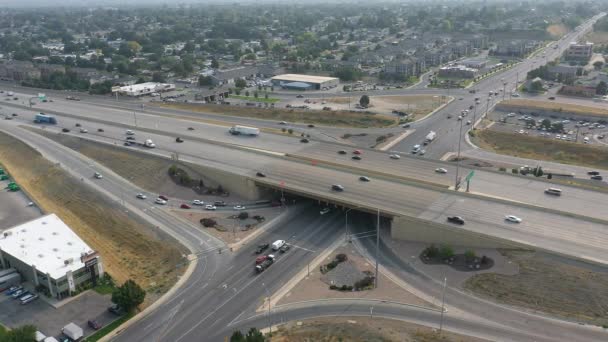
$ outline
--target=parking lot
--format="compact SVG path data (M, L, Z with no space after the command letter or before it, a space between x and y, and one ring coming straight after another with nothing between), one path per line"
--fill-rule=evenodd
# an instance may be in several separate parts
M0 181L0 231L10 228L21 223L29 221L42 215L42 213L38 207L34 205L32 206L28 206L30 199L21 191L11 192L6 189L9 182L10 181L6 180L4 181Z
M69 300L62 307L55 308L48 303L42 298L36 300L25 305L21 305L19 300L6 295L4 292L0 295L0 323L6 326L13 328L27 324L31 324L37 327L37 330L48 336L52 336L57 337L61 336L61 328L71 322L73 322L82 328L86 336L90 335L94 330L87 325L87 320L97 320L103 327L118 317L106 311L111 304L109 295L103 296L93 291L88 291L76 297ZM24 286L28 289L32 286Z
M585 118L569 117L558 117L554 115L541 115L536 113L514 112L509 113L496 111L489 114L488 118L496 123L490 128L499 131L516 133L539 137L576 143L591 144L595 144L599 146L606 146L603 144L597 144L598 140L603 141L608 135L608 123L606 120Z

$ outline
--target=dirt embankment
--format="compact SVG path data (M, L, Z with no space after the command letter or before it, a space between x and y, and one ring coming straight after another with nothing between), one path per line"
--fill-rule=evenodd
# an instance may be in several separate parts
M227 105L197 104L159 104L160 107L173 108L195 112L216 114L245 117L280 121L297 122L330 126L343 127L357 127L361 128L374 127L387 127L397 124L398 120L389 116L346 111L330 111L274 108L276 109L269 109L254 107L246 107Z
M64 145L88 157L97 161L122 177L129 180L138 186L154 194L163 194L172 198L190 199L201 198L204 191L198 191L192 186L181 185L169 176L169 168L176 163L168 159L135 151L128 150L67 135L50 133L42 130L35 130L35 132ZM198 180L203 180L203 188L210 190L216 189L221 185L217 180L207 177L203 169L198 166L179 161L178 168L188 173L189 178L196 180L195 185L199 185ZM240 197L232 193L229 197L218 195L216 191L209 195L204 195L205 201L211 200L242 201ZM128 194L133 196L136 194Z
M551 161L582 166L588 166L594 168L608 169L608 150L599 147L554 140L511 133L495 131L490 129L490 130L477 131L473 139L474 143L480 147L501 154L510 155L529 159Z
M174 240L143 221L123 211L119 205L103 196L67 173L22 142L4 133L0 133L0 158L18 184L25 188L45 212L55 213L68 225L88 244L102 255L105 268L119 283L131 278L149 292L147 303L171 287L183 271L175 266L182 262L182 255L188 252Z
M465 288L483 297L492 299L502 303L518 306L551 314L564 318L608 327L608 269L603 267L583 263L541 253L536 254L532 252L510 252L500 251L519 266L519 273L515 275L503 275L492 273L478 274L469 279L465 284Z
M433 329L425 326L400 321L374 317L330 317L307 320L299 323L293 322L279 327L278 331L273 332L270 342L304 342L313 341L336 342L342 341L357 342L381 341L418 342L454 342L458 341L477 342L487 341L478 338L461 335L445 331L440 335Z

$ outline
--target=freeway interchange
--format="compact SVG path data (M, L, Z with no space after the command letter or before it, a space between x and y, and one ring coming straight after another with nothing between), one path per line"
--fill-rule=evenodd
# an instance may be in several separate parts
M124 129L131 129L155 142L158 148L143 151L164 156L179 152L183 160L200 163L248 178L260 185L276 188L346 207L378 208L384 216L407 216L444 225L447 216L460 215L468 219L465 227L447 227L466 230L601 264L608 263L606 233L608 214L604 209L608 194L563 185L564 197L550 197L543 192L552 183L475 169L470 192L454 191L455 164L435 160L454 150L455 144L461 136L455 120L446 119L446 113L457 113L489 90L514 86L536 62L533 58L475 85L478 94L456 91L464 99L454 101L438 112L412 125L414 131L390 150L403 156L397 160L390 159L387 153L362 148L362 160L352 160L352 147L337 143L332 139L314 139L324 135L320 130L293 125L314 137L308 145L293 137L263 133L259 138L234 137L228 134L226 123L242 123L271 128L277 124L253 119L221 118L166 109L135 110L134 104L92 99L79 102L56 101L36 105L36 111L23 104L4 103L19 116L14 120L0 122L0 129L26 142L79 178L89 178L92 170L103 170L103 183L87 181L100 192L117 200L121 192L138 193L140 189L89 159L22 127L31 126L34 115L41 110L59 117L59 126L47 126L45 130L60 134L61 128L88 127L89 133L68 132L103 143L122 144ZM332 301L275 307L268 315L255 313L264 298L273 293L313 259L315 254L343 237L343 220L337 211L320 217L317 206L306 203L287 206L285 214L289 222L262 234L248 245L234 252L219 253L224 244L188 224L174 219L168 212L152 208L132 197L124 201L127 208L173 236L191 251L188 275L162 300L111 338L116 341L193 341L205 336L205 340L220 341L236 329L320 316L342 315L365 316L373 305L376 315L436 326L440 312L391 303L368 301ZM487 302L450 288L449 314L445 316L444 329L493 340L544 341L567 340L593 341L607 338L601 329L556 320ZM384 272L392 272L429 296L439 298L442 285L403 263L385 247L379 257ZM251 263L255 243L283 238L298 247L279 257L275 264L257 277ZM429 145L426 159L409 156L410 145L421 142L431 128L441 137ZM549 57L559 53L575 35L567 35L560 43L559 52L547 48ZM370 240L354 242L363 252L374 250ZM506 214L524 218L522 224L510 224L503 219ZM490 109L494 103L481 101L478 116ZM331 192L331 184L343 184L345 192ZM435 168L446 168L447 174L434 173ZM371 182L360 182L359 176L369 176ZM461 168L461 176L473 169ZM255 177L262 170L268 177ZM175 137L186 140L178 146Z

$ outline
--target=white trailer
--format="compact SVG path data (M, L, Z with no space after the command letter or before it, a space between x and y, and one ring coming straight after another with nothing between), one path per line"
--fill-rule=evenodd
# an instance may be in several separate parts
M62 330L62 333L74 341L77 341L84 336L84 334L83 329L71 321L70 323L65 326Z
M258 136L260 132L259 128L245 126L235 125L236 126L232 126L229 130L229 134L230 133L234 135L243 135Z
M425 140L425 144L427 144L433 141L436 137L436 132L432 131L431 131L426 135Z

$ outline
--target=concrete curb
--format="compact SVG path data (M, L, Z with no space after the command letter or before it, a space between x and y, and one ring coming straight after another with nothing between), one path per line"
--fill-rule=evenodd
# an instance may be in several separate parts
M442 110L447 106L454 101L455 97L451 96L449 96L447 102L444 103L431 112L427 114L423 117L419 119L412 122L412 123L416 123L421 122L427 119L432 115Z
M398 143L400 142L416 130L406 130L405 132L390 141L386 143L381 147L376 149L381 151L385 151L388 150Z
M271 308L276 306L276 302L277 303L292 289L303 279L308 275L308 270L311 266L313 270L326 258L334 251L340 246L345 243L344 239L344 235L340 235L336 240L336 241L326 248L326 249L310 262L310 264L305 267L301 270L284 285L274 293L271 297L270 304ZM267 300L255 311L258 312L263 311L268 305L268 301Z
M198 263L198 259L196 258L189 259L191 260L187 269L174 286L156 301L145 309L107 334L98 340L100 342L106 342L119 335L123 331L146 317L151 313L170 299L182 286L190 277L193 273Z
M432 311L441 312L440 309L431 308L418 305L389 300L369 298L332 298L330 299L325 299L309 300L291 303L279 305L275 307L275 310L280 310L284 308L288 310L289 308L294 306L310 304L317 303L325 303L333 301L347 301L370 302L376 302L412 307Z

